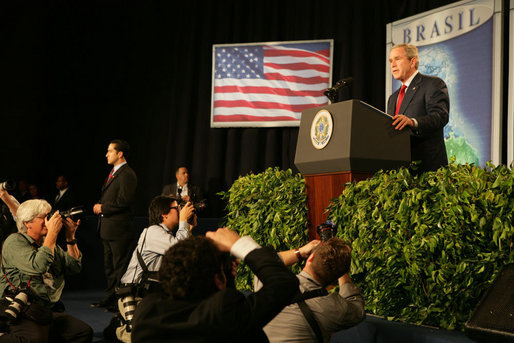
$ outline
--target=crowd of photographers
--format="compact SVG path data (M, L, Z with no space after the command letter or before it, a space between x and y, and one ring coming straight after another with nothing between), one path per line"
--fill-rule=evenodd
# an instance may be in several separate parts
M235 231L225 228L195 236L190 233L197 223L196 213L205 205L192 197L200 193L190 185L188 189L178 183L166 186L161 195L154 198L148 207L149 225L140 235L127 267L116 289L116 301L113 318L104 331L105 341L118 342L328 342L334 332L357 324L364 319L364 303L359 290L350 280L351 247L335 236L335 226L328 222L317 227L321 240L314 240L297 249L278 253L267 247L260 247L250 236L240 237ZM66 313L60 299L63 290L65 276L80 272L82 255L79 249L75 234L80 221L74 221L74 213L56 205L66 192L62 192L66 180L61 178L56 183L58 191L53 208L46 200L32 199L20 203L6 189L12 185L0 184L0 198L3 202L2 217L7 224L10 218L16 225L17 232L5 234L2 255L2 277L0 281L0 342L91 342L93 331L89 325ZM239 293L234 282L237 265L243 261L255 275L254 293ZM303 263L303 270L295 276L288 267L296 263ZM187 173L187 168L177 168L177 181ZM63 250L57 242L60 231L67 249ZM327 287L336 283L339 291L327 292Z

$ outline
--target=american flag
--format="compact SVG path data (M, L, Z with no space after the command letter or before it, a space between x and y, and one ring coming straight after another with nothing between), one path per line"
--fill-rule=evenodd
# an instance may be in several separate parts
M298 126L300 122L301 112L306 109L328 104L328 100L322 92L330 86L332 40L283 43L263 43L239 45L215 45L213 51L213 89L211 126L216 127L239 126Z

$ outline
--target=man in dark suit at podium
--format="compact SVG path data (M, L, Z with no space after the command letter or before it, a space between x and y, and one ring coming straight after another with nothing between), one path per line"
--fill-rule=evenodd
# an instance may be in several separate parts
M129 144L123 140L114 140L109 144L106 156L108 164L114 166L103 185L100 202L94 205L93 212L99 216L98 230L104 249L104 262L107 285L105 298L98 303L93 303L91 307L104 307L110 310L116 310L116 304L115 289L119 284L129 262L131 255L136 243L137 234L133 219L132 207L137 186L137 177L135 173L126 161L129 151Z
M394 78L402 82L402 87L389 97L387 108L387 113L393 115L393 125L398 131L410 126L412 131L411 138L411 161L421 160L418 172L420 173L437 169L448 164L443 130L449 119L449 99L447 87L444 81L437 77L424 75L418 73L419 59L418 49L414 46L409 44L397 44L391 49L389 59L392 74Z

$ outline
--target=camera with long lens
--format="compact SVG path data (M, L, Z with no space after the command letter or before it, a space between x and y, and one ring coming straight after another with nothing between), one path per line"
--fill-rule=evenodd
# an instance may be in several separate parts
M5 309L4 311L0 313L0 336L6 334L9 330L9 324L16 322L19 315L28 305L29 299L28 291L24 290L20 290L16 293L7 295L1 300L2 304Z
M71 209L64 211L60 211L59 213L64 221L65 219L70 218L74 219L78 216L84 213L84 207L82 206L75 206L77 207L72 207ZM53 210L55 211L51 211L47 216L47 219L50 220L50 219L57 210Z
M327 221L324 223L320 224L317 228L317 232L320 237L320 241L324 242L335 236L337 231L335 223L331 221Z
M134 295L135 293L135 284L123 284L117 289L116 293L121 300L122 305L124 310L124 315L126 323L126 331L131 333L132 327L132 321L134 314L136 308L137 302Z
M5 181L0 183L0 189L2 190L11 191L15 189L16 185L15 181L11 180L7 180Z

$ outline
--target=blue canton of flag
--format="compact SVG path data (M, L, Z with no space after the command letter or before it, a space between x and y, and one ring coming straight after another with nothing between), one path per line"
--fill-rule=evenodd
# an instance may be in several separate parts
M263 57L263 52L262 47L227 47L219 49L218 54L216 57L216 79L227 78L243 79L256 78L264 78Z

